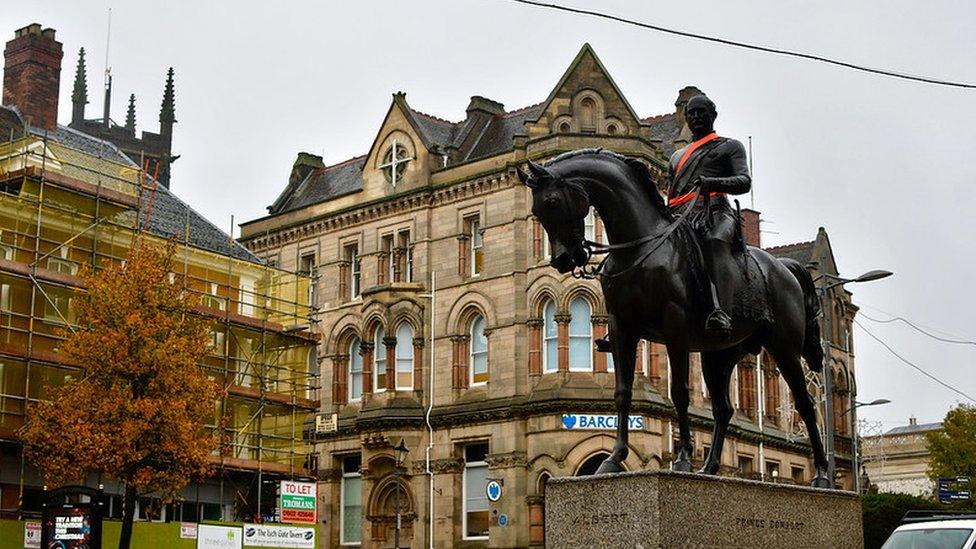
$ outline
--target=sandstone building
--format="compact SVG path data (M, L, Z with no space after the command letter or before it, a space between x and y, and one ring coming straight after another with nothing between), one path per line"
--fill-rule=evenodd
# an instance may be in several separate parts
M638 116L588 44L584 46L545 100L515 111L484 97L472 96L463 121L451 122L414 110L402 92L395 95L374 141L365 154L327 167L318 156L300 153L283 190L265 217L242 224L242 240L253 253L280 267L313 273L323 386L317 445L319 452L321 547L388 547L393 544L397 490L394 447L402 440L409 449L400 482L403 545L447 547L541 547L547 478L592 473L614 444L613 359L593 351L593 339L606 332L607 316L597 283L560 275L548 265L547 237L530 212L530 192L519 183L514 167L579 148L602 147L642 159L663 186L668 155L690 136L681 109L695 88L681 89L673 113L650 117ZM738 409L722 459L724 474L763 475L767 480L808 483L812 468L809 447L772 361L762 355L739 364L733 396ZM668 467L674 432L666 353L660 345L643 343L638 354L628 470ZM832 295L832 365L836 379L838 477L848 487L850 416L843 415L854 395L850 322L856 310L843 290ZM696 360L690 383L696 459L701 461L710 443L710 404ZM825 230L812 241L771 249L773 253L798 259L815 271L837 272ZM758 245L758 212L745 211L747 234ZM593 215L585 224L589 238L603 239L601 221ZM487 480L497 480L502 488L499 501L489 501L484 490Z
M860 459L867 482L881 492L903 493L917 496L932 497L936 495L936 483L928 476L930 454L925 433L942 429L942 422L919 424L913 416L907 425L892 428L882 434L863 438L861 442L862 455Z

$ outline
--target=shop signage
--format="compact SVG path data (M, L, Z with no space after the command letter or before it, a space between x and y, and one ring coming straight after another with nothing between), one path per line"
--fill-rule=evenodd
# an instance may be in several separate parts
M605 414L562 414L562 424L565 429L570 430L616 430L617 426L617 415ZM645 430L645 420L643 416L633 416L629 416L628 427L629 430Z
M205 524L199 524L197 532L197 549L242 549L242 529L239 527L233 527Z
M496 480L490 480L486 485L486 495L490 502L494 502L498 501L502 494L502 488L500 483Z
M315 529L311 527L296 527L261 524L245 524L243 528L244 532L244 546L255 546L281 548L312 549L316 548Z
M329 433L337 431L337 414L333 413L334 414L317 414L315 420L315 433Z
M316 524L316 517L317 484L313 482L304 482L282 481L280 487L280 499L281 521L287 523Z
M180 528L180 535L181 539L197 539L197 524L195 523L182 522Z
M24 527L24 548L32 549L41 547L41 522L25 522Z

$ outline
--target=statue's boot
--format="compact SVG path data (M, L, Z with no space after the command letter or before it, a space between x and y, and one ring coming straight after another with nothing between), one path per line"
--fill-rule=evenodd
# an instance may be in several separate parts
M598 352L603 353L607 353L611 352L610 336L608 332L607 334L594 340L595 347Z
M714 283L710 281L709 283L713 305L713 309L706 319L705 328L707 334L718 337L727 338L731 336L732 328L732 321L730 316L722 310L718 295L718 291Z

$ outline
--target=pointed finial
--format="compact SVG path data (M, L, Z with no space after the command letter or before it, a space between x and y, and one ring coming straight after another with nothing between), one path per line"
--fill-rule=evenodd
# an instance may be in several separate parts
M167 80L166 80L160 114L160 121L161 125L170 125L176 122L175 115L174 80L174 69L170 67L167 73Z
M85 58L85 52L84 48L80 48L72 96L72 103L78 103L87 104L87 81Z
M135 95L130 93L129 104L125 124L126 129L130 131L135 132L136 124L135 101Z

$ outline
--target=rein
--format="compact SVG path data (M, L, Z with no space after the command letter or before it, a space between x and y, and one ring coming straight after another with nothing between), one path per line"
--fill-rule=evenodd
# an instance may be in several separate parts
M583 248L587 255L587 259L583 266L577 267L573 270L573 277L580 279L593 279L599 277L610 279L618 277L634 269L661 247L679 226L685 221L694 208L690 205L679 218L671 223L660 233L648 235L628 242L617 244L604 244L585 239L583 239ZM620 271L610 274L602 272L611 252L634 248L658 239L657 243L627 267ZM588 263L592 255L607 254L596 267L589 267ZM699 186L690 202L694 204L701 194Z

